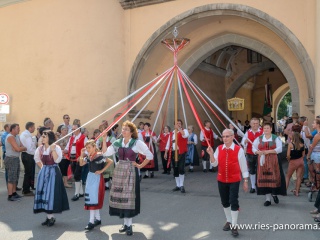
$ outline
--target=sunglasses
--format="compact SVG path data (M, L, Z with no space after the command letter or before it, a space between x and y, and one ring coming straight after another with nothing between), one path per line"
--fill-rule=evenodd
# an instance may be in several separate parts
M65 117L65 119L71 119L69 117Z

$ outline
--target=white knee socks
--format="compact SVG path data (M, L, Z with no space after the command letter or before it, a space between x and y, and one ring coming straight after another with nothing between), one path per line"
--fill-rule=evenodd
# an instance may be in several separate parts
M176 182L176 186L178 187L182 187L180 185L180 177L175 177Z
M54 218L54 215L52 214L47 214L47 218L49 219Z
M252 188L255 189L256 187L255 183L256 181L256 174L251 175L250 173L250 179Z
M78 182L75 182L75 195L78 195L80 192L80 186L81 188L80 184L82 183Z
M266 201L272 202L271 201L271 194L267 194L265 195L266 197Z
M132 225L132 218L124 218L124 225L128 226L128 227Z
M232 225L232 226L236 226L237 225L238 215L239 211L231 211L232 223L231 221Z
M203 170L206 170L206 161L202 161L203 166Z
M231 207L227 207L229 208L224 208L224 212L226 217L227 222L231 223L232 219L231 212Z
M95 212L95 210L89 210L90 214L89 222L93 224L94 224Z
M184 186L184 175L179 174L180 186L180 187Z

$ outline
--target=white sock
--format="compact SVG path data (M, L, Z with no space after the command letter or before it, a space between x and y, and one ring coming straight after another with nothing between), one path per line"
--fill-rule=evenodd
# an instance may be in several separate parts
M255 184L256 180L256 174L252 175L250 175L250 179L252 188L255 189L256 188Z
M149 170L146 170L145 175L148 176L149 176Z
M101 220L100 212L98 208L97 210L94 210L95 216L94 216L96 220Z
M206 161L202 161L203 166L203 170L206 170Z
M128 226L127 223L127 219L129 218L124 218L124 225Z
M95 211L96 210L89 210L90 214L89 222L93 224L94 223Z
M224 212L226 217L227 222L231 223L232 219L231 214L231 207L227 207L229 208L224 208Z
M132 218L127 218L127 224L129 225L127 225L129 228L132 224Z
M210 165L209 169L212 169L213 167L213 165L210 161Z
M176 186L179 187L181 187L180 182L180 178L179 177L175 177L176 182Z
M106 185L104 186L109 187L109 181L104 184Z
M84 194L82 182L82 179L80 182L80 187L79 192L80 194Z
M190 165L190 169L193 169L193 166Z
M266 201L272 202L271 201L271 194L266 194Z
M140 177L141 175L141 173L139 168L138 167L138 173Z
M52 214L47 214L47 218L49 219L54 218L54 215Z
M237 224L238 217L239 211L231 211L232 222L232 226L236 226Z
M81 188L80 184L82 183L78 182L75 182L75 195L78 195L80 191L80 186Z
M180 187L184 186L184 175L179 174L180 183Z

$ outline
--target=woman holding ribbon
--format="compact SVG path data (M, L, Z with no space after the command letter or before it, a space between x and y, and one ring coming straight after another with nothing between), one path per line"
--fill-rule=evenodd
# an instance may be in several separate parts
M125 121L122 125L122 137L114 142L107 148L105 139L103 143L102 151L104 152L104 156L110 156L114 154L118 154L119 159L114 170L113 177L113 183L110 190L109 209L109 214L112 216L118 216L124 219L124 224L119 230L120 233L125 232L129 236L133 234L132 227L132 218L140 213L140 184L138 172L138 168L141 169L153 159L153 155L146 144L142 141L138 139L138 132L136 127L131 121ZM140 164L136 163L136 158L138 153L142 154L146 156L145 160ZM106 139L106 134L102 137Z

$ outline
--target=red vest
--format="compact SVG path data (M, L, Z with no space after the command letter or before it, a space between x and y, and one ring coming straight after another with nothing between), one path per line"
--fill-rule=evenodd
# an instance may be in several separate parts
M159 145L159 151L165 151L166 146L170 135L170 133L166 134L166 136L163 132L161 135L160 133L160 136L159 140L160 138Z
M214 147L214 137L213 132L211 128L208 131L205 127L204 129L204 134L206 138L207 138L209 142L211 147ZM207 141L206 141L204 137L204 141L201 141L201 145L207 147L208 147Z
M225 183L230 183L239 182L241 179L241 172L239 163L238 159L238 155L240 148L239 146L235 144L234 146L234 150L230 149L232 148L227 149L227 148L222 149L223 145L218 146L219 151L218 156L218 175L217 177L218 181Z
M84 147L84 141L86 137L85 135L81 134L81 135L78 140L77 140L75 144L76 150L76 158L77 158L81 155L81 151ZM72 146L75 138L73 135L70 139L68 153L68 157L70 160L71 148Z
M263 134L263 129L261 128L255 133L254 134L252 130L248 130L247 133L248 139L252 142L254 142L255 139ZM250 154L255 154L252 151L252 145L248 140L247 147L247 153Z
M178 154L182 154L187 152L188 150L187 141L188 143L188 138L183 138L180 132L179 131L177 135L178 143L178 147L179 149Z

